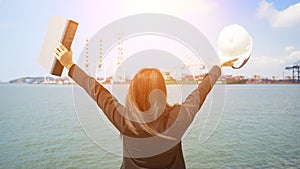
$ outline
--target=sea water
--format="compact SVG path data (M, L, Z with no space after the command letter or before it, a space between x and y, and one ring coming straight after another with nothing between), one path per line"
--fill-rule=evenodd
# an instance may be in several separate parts
M183 151L187 168L300 168L300 85L227 85L223 113L216 129L206 142L199 141L199 137L196 132L191 131L183 140ZM73 100L72 86L50 85L7 85L0 85L0 168L120 168L122 157L116 155L106 151L91 141L82 128L77 118ZM172 84L168 88L168 94L172 96ZM222 88L222 85L216 85L215 88Z

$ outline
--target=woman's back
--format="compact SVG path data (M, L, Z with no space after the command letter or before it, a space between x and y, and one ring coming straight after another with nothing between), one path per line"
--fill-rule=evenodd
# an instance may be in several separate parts
M183 169L185 168L185 164L183 156L181 142L180 142L167 151L164 152L160 154L148 157L140 158L135 158L123 156L123 160L121 168L124 169L128 168L130 169L151 168L158 168L179 169ZM148 150L152 148L157 145L148 145ZM126 146L123 142L123 151L127 150Z
M123 157L122 168L128 168L132 169L139 168L167 168L174 169L179 168L184 169L185 167L184 159L182 153L182 147L180 138L165 138L158 136L153 136L146 132L141 129L137 129L139 134L137 135L130 130L126 130L122 139L123 143ZM171 107L167 106L164 112L155 120L149 123L153 128L160 133L164 133L171 126L170 122L172 122L175 117L173 116L177 116L180 109L180 105L176 105ZM134 125L138 128L137 124Z

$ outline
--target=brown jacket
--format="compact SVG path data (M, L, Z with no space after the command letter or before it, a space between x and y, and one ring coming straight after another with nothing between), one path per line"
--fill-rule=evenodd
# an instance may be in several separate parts
M167 106L162 114L156 119L148 123L155 129L155 130L162 134L171 138L171 139L155 136L151 136L142 130L138 130L139 134L137 135L130 131L125 124L124 119L125 117L121 114L127 109L122 105L121 105L115 97L92 77L89 76L76 65L74 64L69 71L69 76L87 92L97 103L107 117L111 122L120 132L123 137L123 162L121 168L135 169L136 168L158 168L181 169L185 169L185 164L182 152L181 139L182 136L191 123L204 102L206 97L221 74L221 68L215 65L204 78L202 82L198 86L185 100L181 105L177 104L173 106Z

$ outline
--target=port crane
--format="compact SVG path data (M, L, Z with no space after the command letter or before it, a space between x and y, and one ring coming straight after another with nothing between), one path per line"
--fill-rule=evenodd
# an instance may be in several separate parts
M300 66L300 60L297 61L299 62L297 62L293 65L291 65L284 68L287 70L292 70L292 79L293 83L300 83L300 68L299 70ZM296 78L297 76L297 80Z

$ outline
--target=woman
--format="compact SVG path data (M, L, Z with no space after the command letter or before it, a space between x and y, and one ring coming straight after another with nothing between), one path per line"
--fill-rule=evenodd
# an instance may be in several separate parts
M185 169L185 164L182 152L181 142L181 138L184 133L201 107L206 97L221 74L221 70L219 66L214 66L204 78L198 86L185 100L181 105L178 104L171 106L167 104L166 99L167 94L165 81L159 70L152 68L146 68L139 71L133 78L130 84L126 101L126 106L121 105L111 94L110 92L97 82L97 80L89 76L76 65L72 62L72 52L67 50L61 43L55 50L57 58L63 66L69 70L68 75L88 93L97 103L111 122L120 132L123 142L123 160L121 168L126 168L130 169L139 168L156 168ZM237 59L234 59L223 63L220 66L232 66Z

